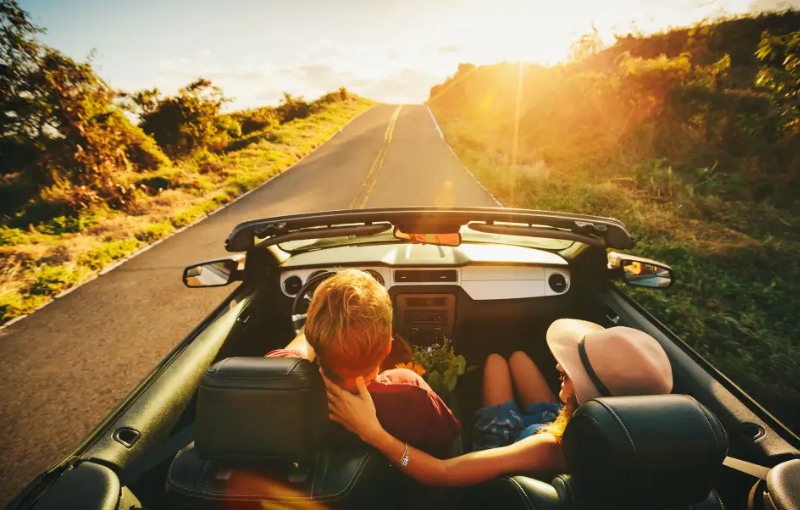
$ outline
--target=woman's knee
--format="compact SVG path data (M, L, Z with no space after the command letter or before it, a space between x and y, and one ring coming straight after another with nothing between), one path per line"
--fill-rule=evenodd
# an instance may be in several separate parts
M531 364L535 364L528 354L523 351L515 351L510 355L508 362L511 365L516 365L525 364L529 365Z
M492 353L487 356L485 363L485 370L498 370L508 369L508 363L502 355L496 353Z

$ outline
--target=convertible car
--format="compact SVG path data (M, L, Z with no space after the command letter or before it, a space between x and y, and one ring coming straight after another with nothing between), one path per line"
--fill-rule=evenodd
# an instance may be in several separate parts
M231 257L187 266L182 279L189 288L237 284L234 291L140 383L68 457L32 482L8 507L12 509L335 508L796 508L800 507L800 441L760 406L624 293L624 284L658 290L672 285L676 275L667 264L623 253L635 245L623 222L610 218L517 209L467 208L396 208L315 213L254 220L237 225L224 242ZM466 488L436 488L417 483L371 448L328 419L324 388L317 368L306 360L263 357L268 351L286 345L300 328L315 286L342 267L365 270L388 289L394 305L394 330L411 345L427 346L448 339L469 365L480 367L488 354L524 349L536 360L555 389L559 382L545 341L545 330L556 318L583 318L606 326L623 325L646 331L662 344L672 363L674 386L672 395L600 398L581 405L566 431L563 445L570 472L539 480L522 473ZM466 373L446 402L462 422L462 435L452 446L451 456L470 450L471 417L480 400L481 369Z

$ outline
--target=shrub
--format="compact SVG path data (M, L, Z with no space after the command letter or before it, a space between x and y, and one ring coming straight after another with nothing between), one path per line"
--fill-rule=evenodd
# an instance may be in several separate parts
M167 220L145 227L136 232L135 238L146 243L150 243L168 236L174 232L174 226Z
M29 292L34 295L42 295L49 296L57 294L77 282L78 278L75 272L64 266L51 266L43 264L34 269L33 276L34 282L30 287Z
M108 242L103 245L88 252L79 258L79 263L93 270L99 270L113 262L123 258L134 252L142 243L136 239L123 239L120 240Z

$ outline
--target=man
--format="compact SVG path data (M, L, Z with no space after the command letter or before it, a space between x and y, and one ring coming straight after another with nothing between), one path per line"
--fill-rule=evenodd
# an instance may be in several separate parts
M304 333L299 335L283 349L271 351L266 357L298 357L314 361L316 356L324 376L351 392L357 393L356 379L363 376L374 401L378 418L383 427L399 439L435 455L446 455L460 430L460 425L447 406L419 375L408 369L391 369L380 372L380 366L392 349L392 306L387 290L367 273L359 270L344 270L324 281L317 289L308 310Z

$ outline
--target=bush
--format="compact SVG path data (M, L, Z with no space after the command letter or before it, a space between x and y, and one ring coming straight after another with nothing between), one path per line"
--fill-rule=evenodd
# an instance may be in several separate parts
M240 124L241 136L246 136L252 133L274 127L278 125L280 121L278 114L273 108L265 107L252 109L237 112L230 116Z
M69 287L78 281L75 273L69 268L62 266L49 266L44 264L37 267L33 273L34 282L30 287L29 292L34 295L38 295L49 296L57 294Z
M143 91L125 96L128 108L141 117L140 127L153 138L166 153L175 158L184 158L202 150L217 150L222 148L230 137L236 137L242 133L239 124L232 116L219 116L221 107L228 100L220 89L207 80L201 78L180 89L176 96L162 98L158 90Z
M90 251L79 258L79 263L93 270L100 270L108 265L133 253L142 243L136 239L124 239L122 240L108 242L101 246Z
M138 240L146 243L150 243L168 236L174 232L174 226L167 220L145 227L136 232L135 236Z

